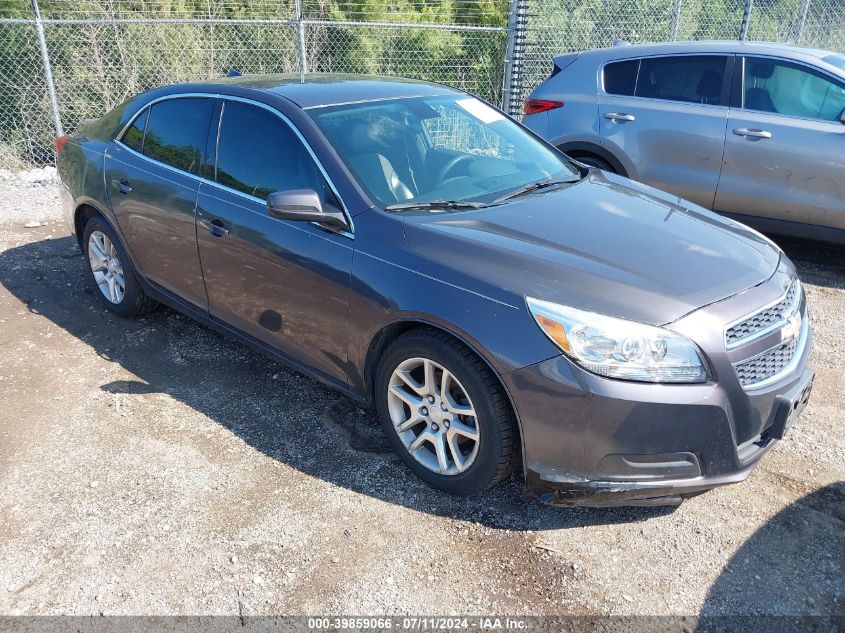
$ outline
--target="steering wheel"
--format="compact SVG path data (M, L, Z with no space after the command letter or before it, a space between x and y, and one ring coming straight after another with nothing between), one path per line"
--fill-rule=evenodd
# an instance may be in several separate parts
M438 182L441 182L447 179L448 174L456 168L456 167L469 160L475 158L475 156L470 154L459 154L448 161L439 171L437 177Z

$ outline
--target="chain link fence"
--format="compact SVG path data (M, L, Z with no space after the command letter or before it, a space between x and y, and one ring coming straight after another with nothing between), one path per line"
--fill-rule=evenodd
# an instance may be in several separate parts
M54 159L54 140L59 131L72 132L82 119L97 117L138 92L164 84L221 77L233 68L244 74L322 72L395 75L444 82L501 103L508 0L243 0L0 0L0 169L51 163Z
M550 73L552 55L608 45L617 37L633 42L679 39L747 39L785 41L845 51L845 2L841 0L0 0L0 169L48 164L54 160L53 143L59 131L72 132L82 119L99 116L136 93L163 84L220 77L233 68L245 73L341 72L396 75L444 82L480 95L517 116L525 95Z

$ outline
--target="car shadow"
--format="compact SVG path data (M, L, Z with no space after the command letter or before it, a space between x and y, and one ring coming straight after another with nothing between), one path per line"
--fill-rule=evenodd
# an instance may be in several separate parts
M745 542L728 563L709 591L701 610L697 629L700 633L725 630L724 625L731 624L731 630L757 631L838 631L845 625L845 506L845 482L838 482L818 490L796 501L770 519Z
M803 281L816 285L839 289L845 289L845 246L836 245L789 237L769 235L794 263Z
M432 490L412 474L391 451L374 415L343 395L205 327L189 318L165 307L139 319L125 320L105 310L74 239L66 237L29 243L0 253L0 282L32 312L44 317L92 347L102 358L119 364L138 379L112 381L99 387L106 393L137 395L163 393L184 403L235 434L255 449L305 473L341 487L388 502L432 514L479 523L488 527L515 530L534 530L644 521L673 512L673 507L595 509L591 508L549 508L525 497L521 475L469 499L453 497Z

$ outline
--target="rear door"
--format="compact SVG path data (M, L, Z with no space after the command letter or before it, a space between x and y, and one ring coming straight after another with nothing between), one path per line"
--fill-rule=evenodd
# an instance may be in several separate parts
M725 55L678 55L616 61L604 65L598 93L598 110L602 142L614 155L625 156L630 177L674 194L708 208L712 208L722 162L730 89L729 77L734 57Z
M113 212L135 262L146 278L203 310L207 309L207 300L197 248L195 213L200 173L214 102L212 97L174 97L153 104L138 115L122 136L110 145L106 158L106 185Z
M280 220L267 214L267 198L271 192L307 188L319 192L324 206L342 206L316 160L292 126L275 111L256 103L227 99L223 103L213 168L200 189L197 213L197 236L211 315L269 345L298 362L344 383L346 377L349 287L353 253L353 235L306 222Z
M814 68L782 59L748 56L738 66L736 106L730 113L723 169L714 205L717 211L771 218L845 229L845 126L841 121L845 105L845 82Z

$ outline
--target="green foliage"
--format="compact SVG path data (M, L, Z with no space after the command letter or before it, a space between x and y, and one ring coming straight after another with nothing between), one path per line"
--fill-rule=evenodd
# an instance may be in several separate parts
M246 73L298 73L300 69L294 0L38 0L44 19L97 20L93 23L56 24L47 22L44 26L63 124L71 132L83 118L97 117L138 92L160 85L222 76L232 67ZM462 88L500 104L506 39L504 31L452 30L449 25L505 27L508 15L508 0L301 0L303 17L313 22L304 27L309 71L385 74L438 81ZM670 35L674 0L530 0L524 82L527 90L547 76L555 54L609 45L616 36L635 42L666 40ZM36 164L52 161L53 131L43 67L32 23L14 24L0 22L0 166L11 164L11 155ZM746 0L682 0L677 39L737 39ZM757 40L793 41L797 38L803 0L755 0L748 37ZM845 7L842 0L812 0L800 43L845 51ZM30 0L0 0L0 18L32 19Z

